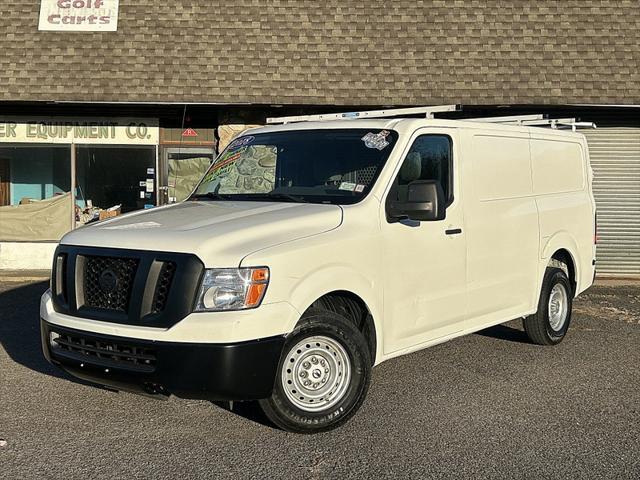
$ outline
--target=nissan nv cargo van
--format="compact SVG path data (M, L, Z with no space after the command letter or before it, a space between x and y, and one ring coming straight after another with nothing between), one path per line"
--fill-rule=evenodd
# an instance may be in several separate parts
M573 298L592 284L595 266L595 208L587 145L583 135L564 130L456 120L384 118L290 123L254 129L233 140L212 164L190 197L181 203L117 217L69 232L61 241L54 258L50 290L42 297L40 311L43 350L47 360L77 377L119 390L211 400L257 400L266 414L279 428L309 433L333 429L353 416L365 399L373 367L385 361L520 317L528 336L537 345L556 345L564 339L570 324Z

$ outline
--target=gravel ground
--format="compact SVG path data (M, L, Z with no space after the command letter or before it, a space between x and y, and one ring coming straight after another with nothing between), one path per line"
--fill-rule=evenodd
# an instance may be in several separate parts
M380 365L374 370L372 386L363 408L343 429L310 437L290 434L271 428L253 404L236 404L233 412L208 402L174 399L160 401L130 394L112 392L76 381L44 362L39 346L38 301L47 283L10 283L0 284L0 441L0 478L152 478L181 476L215 478L398 478L409 477L580 478L640 478L640 285L595 286L576 302L574 320L568 336L558 347L539 347L528 343L519 322L512 322Z

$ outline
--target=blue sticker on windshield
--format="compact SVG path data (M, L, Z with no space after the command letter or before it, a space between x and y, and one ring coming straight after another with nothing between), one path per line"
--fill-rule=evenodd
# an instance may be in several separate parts
M250 144L255 138L254 136L244 136L239 138L238 138L231 142L227 148L227 150L234 150Z
M364 142L366 147L370 148L374 148L380 150L380 151L387 147L389 143L386 139L391 132L384 130L376 134L371 132L367 133L362 139Z

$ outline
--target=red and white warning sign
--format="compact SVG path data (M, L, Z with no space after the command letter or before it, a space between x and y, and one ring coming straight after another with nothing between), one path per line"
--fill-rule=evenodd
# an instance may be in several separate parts
M41 0L39 23L38 29L46 31L117 31L119 0Z
M198 136L197 132L194 129L190 128L186 128L182 133L182 137L196 137Z

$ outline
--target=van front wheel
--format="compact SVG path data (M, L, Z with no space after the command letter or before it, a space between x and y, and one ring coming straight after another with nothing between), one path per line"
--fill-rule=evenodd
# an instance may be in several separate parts
M524 328L530 340L534 343L541 345L554 345L560 343L566 334L571 320L573 290L565 272L559 268L551 267L546 269L537 312L524 319Z
M364 401L370 381L371 363L368 347L363 335L352 323L338 314L320 309L312 308L305 315L296 328L287 339L280 362L272 396L259 402L270 421L284 430L301 433L315 433L332 429L346 422L358 409Z

